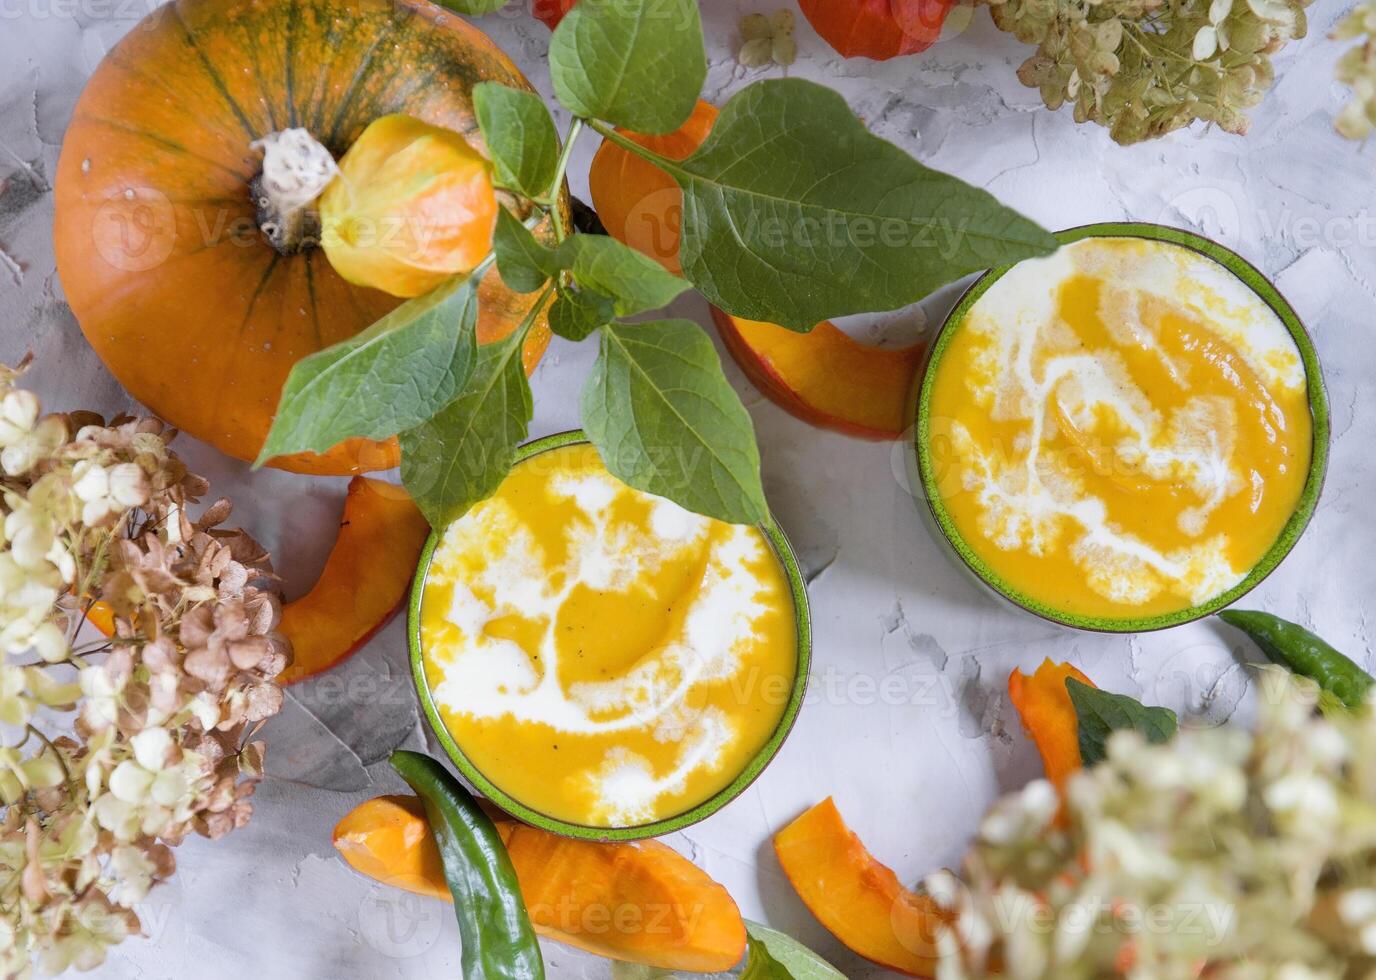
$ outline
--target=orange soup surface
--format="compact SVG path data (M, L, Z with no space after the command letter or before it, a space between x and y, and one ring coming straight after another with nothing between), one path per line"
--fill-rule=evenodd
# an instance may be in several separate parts
M1102 619L1138 618L1180 612L1209 601L1239 584L1270 550L1298 505L1308 476L1313 437L1306 376L1298 346L1277 314L1243 282L1212 259L1179 245L1129 238L1091 238L1066 246L1051 258L1020 264L976 301L939 356L930 389L930 457L941 500L965 545L1009 589L1062 613Z
M797 663L795 607L787 576L766 535L759 528L730 525L688 512L669 501L634 490L610 476L592 446L576 445L543 452L517 465L496 494L447 529L434 555L423 593L421 631L427 681L444 724L475 767L514 800L550 817L587 826L628 827L676 816L711 798L746 770L777 729L791 694Z

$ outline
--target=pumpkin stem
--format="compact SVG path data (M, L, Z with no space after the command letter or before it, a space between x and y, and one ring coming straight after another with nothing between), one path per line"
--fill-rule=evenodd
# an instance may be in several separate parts
M331 153L305 129L293 128L269 134L250 145L263 153L262 172L251 182L259 227L279 253L286 255L320 244L320 220L314 204L326 187L340 172Z

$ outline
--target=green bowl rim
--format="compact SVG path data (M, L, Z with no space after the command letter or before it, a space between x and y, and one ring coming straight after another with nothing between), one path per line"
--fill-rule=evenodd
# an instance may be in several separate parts
M731 783L685 813L650 823L628 827L601 827L574 823L545 815L515 799L492 782L467 758L443 722L434 703L425 674L420 640L420 611L427 574L442 532L432 530L420 557L409 600L407 631L412 675L426 719L451 760L471 784L505 812L526 823L571 838L599 841L632 841L658 837L684 829L711 816L741 795L775 758L795 724L805 696L812 663L812 630L810 605L805 582L791 545L772 513L760 526L785 570L793 600L797 638L797 669L789 700L771 738L755 753L749 764ZM513 466L549 450L590 442L581 430L571 430L530 441L518 449Z
M1297 345L1305 369L1309 404L1313 424L1311 458L1307 482L1294 511L1270 549L1239 584L1205 603L1172 613L1120 619L1074 615L1022 594L998 575L965 543L938 493L926 441L929 436L931 385L935 370L957 327L984 293L1014 266L1009 265L990 270L971 284L943 323L927 357L919 383L913 439L924 498L946 542L964 563L983 583L1014 604L1049 621L1082 630L1111 633L1138 633L1170 628L1200 619L1227 607L1260 584L1291 551L1315 511L1326 474L1330 445L1329 405L1321 365L1305 327L1289 302L1262 272L1231 249L1196 233L1147 222L1104 222L1075 227L1057 232L1055 236L1064 246L1091 237L1134 238L1162 241L1186 247L1218 262L1256 293L1281 319Z

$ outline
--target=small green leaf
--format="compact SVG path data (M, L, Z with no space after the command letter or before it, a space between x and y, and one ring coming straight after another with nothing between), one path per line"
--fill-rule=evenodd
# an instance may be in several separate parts
M520 356L527 331L519 328L504 340L479 347L474 368L462 393L427 422L401 434L401 475L404 484L433 527L442 528L494 493L512 466L516 449L526 437L533 409L532 396Z
M755 922L747 921L746 925L749 938L749 956L745 970L739 980L845 980L845 975L792 937Z
M739 980L796 980L791 972L773 956L765 944L753 936L748 936L748 949L746 966Z
M561 271L562 266L556 253L535 239L534 235L514 216L504 208L499 208L494 234L494 251L500 275L505 285L520 293L536 292Z
M616 314L614 301L591 290L571 290L561 289L558 297L549 314L549 324L553 333L566 339L577 342L585 339L598 328L613 321Z
M322 452L353 436L380 440L421 423L454 398L467 379L474 363L475 327L478 309L476 285L485 266L469 277L452 279L429 293L403 303L363 332L296 362L285 384L274 421L255 466L280 455L306 451Z
M1362 705L1369 689L1376 681L1356 663L1315 634L1301 626L1265 612L1229 609L1219 613L1219 618L1248 635L1271 662L1317 682L1327 701L1340 703L1344 708L1355 709Z
M622 481L645 492L663 496L692 511L733 523L759 523L768 513L760 475L760 461L750 417L723 374L715 348L699 326L684 320L668 320L633 324L612 324L602 327L599 357L582 395L583 426L611 472Z
M655 161L684 188L680 257L685 276L714 304L736 315L806 331L828 317L900 308L965 274L1055 252L1059 242L1040 226L1003 206L986 192L922 165L900 148L869 133L836 91L799 79L781 79L753 84L728 101L705 144L683 162Z
M494 12L506 6L509 0L438 0L442 5L466 15L479 16Z
M560 102L578 117L602 120L646 134L670 133L689 118L705 83L707 67L701 22L697 0L600 0L576 4L564 18L551 38L549 61L554 91Z
M617 315L628 316L666 306L690 287L687 281L669 272L652 259L612 238L602 235L576 234L563 242L559 249L560 262L571 270L576 281L581 285L614 299Z
M475 112L493 164L495 184L533 199L545 199L553 195L560 151L560 140L554 122L542 99L536 93L516 89L494 82L480 82L473 90Z
M1091 767L1106 758L1106 746L1112 731L1128 729L1138 731L1152 744L1160 744L1170 740L1178 729L1177 715L1169 709L1161 707L1147 707L1130 697L1100 690L1068 676L1066 686L1078 718L1078 738L1082 762L1085 767Z

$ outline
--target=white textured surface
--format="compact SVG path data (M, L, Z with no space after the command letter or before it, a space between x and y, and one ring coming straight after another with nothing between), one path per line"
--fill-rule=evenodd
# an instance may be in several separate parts
M905 486L903 451L811 429L766 402L728 365L756 419L771 499L811 573L816 637L815 688L795 733L769 772L724 813L671 840L730 888L746 914L790 931L829 955L851 977L885 976L841 950L795 899L768 847L769 835L828 793L875 852L909 881L960 859L975 821L995 794L1022 784L1038 767L1003 693L1009 669L1051 656L1074 661L1102 684L1218 722L1246 703L1242 647L1208 623L1136 638L1070 633L995 605L951 567L925 530ZM1311 625L1362 661L1372 656L1365 603L1376 591L1376 528L1362 501L1376 488L1372 414L1376 409L1376 148L1348 145L1330 132L1342 93L1331 77L1339 49L1324 36L1347 2L1322 0L1311 9L1312 36L1281 55L1277 87L1258 110L1250 137L1190 133L1125 151L1064 113L1052 115L1012 75L1024 49L978 15L971 30L916 57L883 64L839 60L800 20L798 73L837 85L876 131L1053 227L1116 219L1156 220L1213 233L1272 275L1309 325L1325 364L1333 408L1334 440L1328 487L1313 524L1291 557L1255 595L1256 604ZM295 688L270 730L269 771L251 827L219 843L190 842L179 851L181 871L140 910L151 938L122 946L100 973L104 977L420 978L458 975L457 930L447 909L435 903L397 899L350 872L331 852L329 829L356 801L401 787L384 760L393 746L423 743L398 620L355 659L322 680ZM0 359L37 354L33 380L52 408L87 406L110 411L131 407L87 346L65 304L53 269L50 180L73 101L98 59L154 0L0 0ZM258 473L187 440L181 452L237 504L236 516L273 548L293 594L307 589L330 547L344 482ZM569 428L592 349L557 343L536 374L536 435ZM750 78L731 59L740 8L771 10L783 4L704 0L713 65L707 95L720 100ZM483 24L546 91L547 31L513 6ZM552 978L606 977L606 964L550 946ZM898 340L922 329L921 313L882 318L884 332ZM591 139L574 166L575 191L583 192ZM702 302L687 298L675 311L707 323Z

